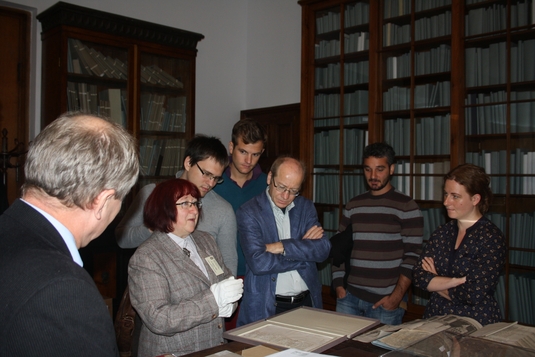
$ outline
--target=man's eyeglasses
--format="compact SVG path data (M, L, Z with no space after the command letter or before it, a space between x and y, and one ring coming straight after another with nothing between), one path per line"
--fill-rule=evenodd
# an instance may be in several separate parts
M274 188L280 193L285 193L286 191L290 193L290 194L294 196L298 196L300 192L296 189L290 189L283 185L280 185L280 184L277 186L274 180L274 179L272 180Z
M213 174L209 173L205 173L198 164L199 163L195 163L202 175L204 177L216 182L218 184L222 183L224 180L222 176L214 176Z
M177 206L180 206L183 210L189 209L193 206L194 206L198 209L201 209L202 207L202 202L198 201L194 202L184 201L185 202L176 203Z

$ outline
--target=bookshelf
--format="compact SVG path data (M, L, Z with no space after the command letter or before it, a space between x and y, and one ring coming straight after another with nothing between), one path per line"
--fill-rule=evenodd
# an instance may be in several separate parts
M42 26L42 95L41 99L42 127L46 126L64 112L75 111L105 115L124 127L138 139L141 169L137 187L150 183L172 178L182 164L186 142L193 137L195 130L195 64L198 42L205 37L200 34L138 20L62 2L58 2L37 16ZM113 298L116 309L126 284L128 260L133 251L118 249L113 232L116 221L103 234L103 239L96 240L80 251L85 267L95 280L102 294ZM128 208L129 201L127 197L122 209Z
M304 135L301 141L301 156L313 171L304 193L316 203L319 217L329 234L334 234L344 205L349 199L365 190L361 164L362 149L368 142L385 141L393 146L397 154L396 172L392 180L393 186L417 200L424 216L424 243L437 226L445 222L447 217L443 209L441 187L444 173L461 163L470 162L483 166L491 176L494 200L488 217L502 229L508 240L509 255L503 279L496 292L506 319L535 325L535 311L516 311L518 306L530 306L535 286L535 243L534 237L535 185L535 91L535 69L531 63L535 55L535 7L532 0L385 0L381 1L317 0L302 0L302 68L301 129ZM426 303L426 294L413 288L409 297L407 318L419 318ZM329 284L328 264L324 263L320 272L323 284Z
M205 36L200 34L146 22L65 3L59 2L37 16L42 25L43 62L42 107L42 126L47 125L63 112L76 111L105 115L126 128L138 138L141 166L140 185L173 177L181 165L186 141L194 135L195 60L197 43Z

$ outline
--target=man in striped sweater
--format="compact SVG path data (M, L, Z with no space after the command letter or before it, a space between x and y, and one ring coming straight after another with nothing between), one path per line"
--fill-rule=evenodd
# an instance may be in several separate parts
M353 245L351 252L346 252L350 266L348 270L345 263L332 267L333 283L337 297L336 311L378 319L383 323L393 325L400 324L405 310L400 306L411 283L413 268L422 250L423 218L419 208L412 198L398 191L391 185L390 180L394 172L395 153L392 147L384 143L374 143L366 147L363 156L364 175L370 190L355 197L347 203L340 222L339 232L343 232L351 226ZM346 283L343 278L348 274Z

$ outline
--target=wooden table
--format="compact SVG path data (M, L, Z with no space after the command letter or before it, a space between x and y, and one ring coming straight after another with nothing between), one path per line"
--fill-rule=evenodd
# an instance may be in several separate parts
M373 345L370 343L364 343L352 340L347 340L321 353L323 354L344 357L377 357L389 351ZM228 343L218 346L193 353L184 356L191 357L203 357L221 351L226 350L239 353L243 350L254 346L245 343L232 341Z

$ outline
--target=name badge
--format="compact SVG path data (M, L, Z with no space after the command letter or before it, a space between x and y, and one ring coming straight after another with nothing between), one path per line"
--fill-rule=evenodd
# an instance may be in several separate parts
M213 256L209 256L205 258L206 261L216 276L218 276L224 273L223 269L221 267Z

